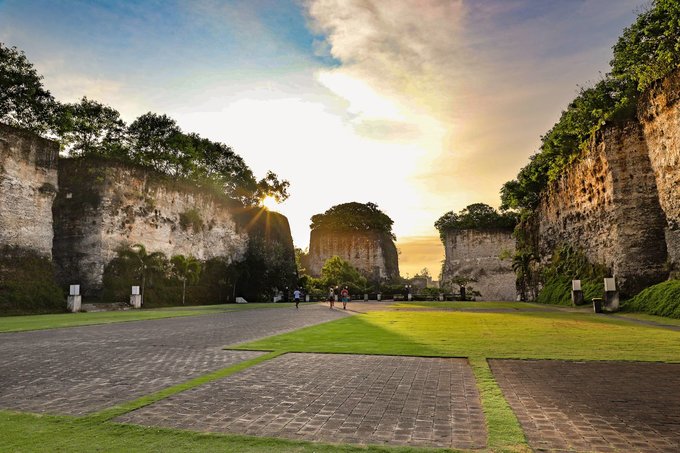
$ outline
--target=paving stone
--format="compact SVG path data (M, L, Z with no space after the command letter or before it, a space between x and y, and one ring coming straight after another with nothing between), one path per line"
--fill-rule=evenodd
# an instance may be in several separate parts
M141 396L262 354L254 351L224 351L223 346L264 337L345 316L342 312L327 310L322 306L307 306L298 310L285 308L257 309L207 315L37 331L0 334L0 408L34 412L77 415L89 413Z
M625 362L578 362L539 360L489 360L490 367L506 398L522 425L530 445L535 449L600 452L639 452L680 451L680 424L677 419L680 412L680 364Z
M486 440L485 424L473 375L468 363L462 359L376 356L329 354L286 354L228 377L170 397L162 405L154 404L120 417L116 421L152 426L185 428L195 421L205 431L238 433L344 443L411 445L456 448L484 448ZM367 395L382 395L388 386L390 395L381 409L366 403ZM201 413L187 416L179 420L167 420L167 412L181 413L188 407L201 407ZM231 420L242 419L247 414L255 416L251 423L237 424ZM297 409L286 417L277 409L284 405ZM428 400L446 399L448 403L429 405ZM459 410L455 418L451 407Z

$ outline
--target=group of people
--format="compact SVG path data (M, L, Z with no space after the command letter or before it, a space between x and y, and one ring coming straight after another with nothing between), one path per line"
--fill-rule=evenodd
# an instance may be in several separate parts
M338 296L343 305L343 309L346 309L347 304L350 300L349 292L347 286L345 286L338 295L338 287L333 288L333 287L329 288L328 301L331 309L333 309L335 303L338 299Z
M350 300L350 296L349 291L347 285L343 289L338 292L338 287L330 287L329 290L328 301L330 305L330 309L333 309L336 301L341 301L344 309L346 310L347 304ZM298 309L299 308L299 304L302 298L302 291L298 288L293 291L293 297L295 304L295 308Z

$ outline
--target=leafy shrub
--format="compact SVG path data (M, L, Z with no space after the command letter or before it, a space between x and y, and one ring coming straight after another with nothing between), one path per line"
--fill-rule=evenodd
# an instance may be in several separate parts
M539 293L536 302L545 304L566 305L571 305L571 283L572 279L567 277L554 277L546 281L546 282ZM594 298L603 296L604 288L604 284L602 279L587 278L581 280L584 301L587 302Z
M46 258L37 255L33 253L21 250L4 248L1 253L0 264L0 313L7 314L43 313L66 312L66 298L61 288L57 285L54 275L54 270L52 262Z
M199 213L196 209L192 209L181 213L180 212L179 219L181 229L185 231L191 228L194 233L198 233L203 231L204 227L204 223Z
M680 280L670 280L647 288L631 299L625 301L622 305L622 309L626 311L637 312L642 312L654 315L663 316L680 319Z

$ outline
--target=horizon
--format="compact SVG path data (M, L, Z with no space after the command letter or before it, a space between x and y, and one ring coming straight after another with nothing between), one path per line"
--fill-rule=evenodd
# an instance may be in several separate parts
M426 266L435 277L445 252L433 224L442 214L479 202L498 208L500 185L513 178L538 148L541 135L550 129L580 86L592 84L607 69L613 43L648 2L641 0L547 2L535 0L384 2L377 0L341 2L337 0L120 2L95 3L0 0L0 42L22 49L44 79L44 85L62 102L74 102L85 96L118 109L126 123L149 111L174 117L185 132L195 132L233 147L260 178L270 169L291 183L291 199L271 209L288 216L296 248L308 248L310 217L344 201L374 202L393 220L401 274L411 276Z

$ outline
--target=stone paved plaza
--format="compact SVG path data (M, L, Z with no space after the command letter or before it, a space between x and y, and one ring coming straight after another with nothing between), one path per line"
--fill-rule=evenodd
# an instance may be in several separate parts
M161 389L250 358L258 356L261 352L227 351L221 349L226 345L268 336L345 316L342 312L326 310L319 305L297 310L287 308L256 309L201 316L184 317L48 330L0 334L0 408L44 413L79 415L93 412Z
M617 362L575 362L540 360L490 360L491 368L506 398L520 421L530 445L537 450L608 452L680 452L680 364Z
M485 423L473 374L466 359L317 354L286 354L237 374L179 394L121 417L117 421L146 425L332 442L405 445L465 448L483 448L486 442Z
M182 429L339 443L396 445L475 449L486 448L487 432L476 385L468 359L289 353L167 398L117 418L117 422ZM351 302L347 310L330 310L324 305L304 305L297 311L290 304L280 308L254 309L206 315L37 331L0 334L0 408L29 412L76 415L89 414L263 354L263 352L227 350L223 347L377 309L390 309L388 303ZM491 360L490 367L534 451L605 452L680 452L680 364L620 362L572 362L552 360Z

